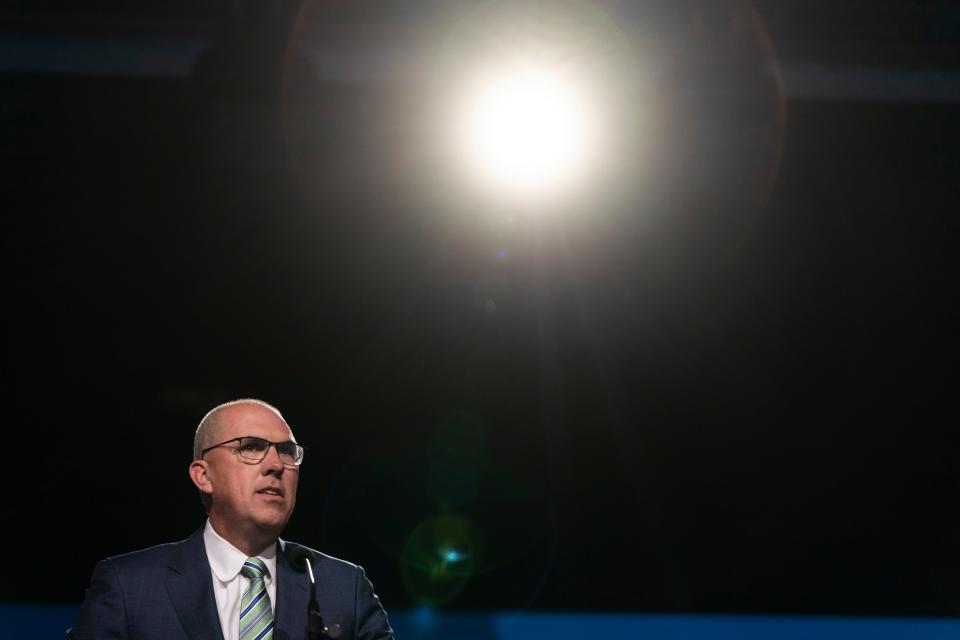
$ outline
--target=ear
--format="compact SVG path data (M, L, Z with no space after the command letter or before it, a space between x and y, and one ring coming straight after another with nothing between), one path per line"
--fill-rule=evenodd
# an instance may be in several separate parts
M212 495L213 491L213 484L210 477L208 463L203 460L194 460L190 465L189 470L189 474L192 481L201 493Z

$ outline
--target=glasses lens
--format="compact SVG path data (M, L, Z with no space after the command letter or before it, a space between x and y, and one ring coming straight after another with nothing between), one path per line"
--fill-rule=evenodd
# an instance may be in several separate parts
M293 442L284 442L276 444L276 447L280 458L285 464L298 465L301 463L303 456L303 448L299 445Z
M240 439L238 450L241 456L254 460L260 460L264 458L270 443L263 439L255 437L245 437Z

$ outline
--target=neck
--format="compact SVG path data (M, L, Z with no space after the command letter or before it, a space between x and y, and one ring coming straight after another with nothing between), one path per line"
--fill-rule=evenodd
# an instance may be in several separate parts
M210 514L209 518L212 527L217 534L240 551L250 557L256 556L275 543L278 538L278 534L256 529L248 531L237 531L225 526L214 514Z

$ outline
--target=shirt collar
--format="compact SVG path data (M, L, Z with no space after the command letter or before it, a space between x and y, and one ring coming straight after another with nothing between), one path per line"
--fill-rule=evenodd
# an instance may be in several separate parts
M205 526L203 535L206 552L212 572L221 582L226 583L237 577L247 556L219 535L214 529L208 519ZM276 543L270 545L260 553L256 554L266 565L268 572L266 579L269 583L276 574Z

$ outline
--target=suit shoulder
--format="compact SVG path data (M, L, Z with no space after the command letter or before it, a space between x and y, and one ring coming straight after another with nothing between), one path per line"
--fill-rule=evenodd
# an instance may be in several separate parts
M358 565L342 559L319 552L317 552L317 556L318 562L328 567L332 570L341 571L353 574L358 570Z
M314 554L315 558L313 564L316 571L324 571L339 575L340 574L353 576L358 571L358 565L350 562L321 552L307 546L285 541L285 544L294 544L308 550Z
M103 562L111 566L118 571L157 566L167 566L170 560L183 543L179 542L167 543L151 547L106 558Z

